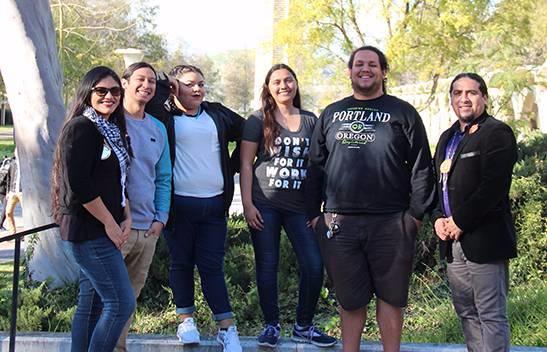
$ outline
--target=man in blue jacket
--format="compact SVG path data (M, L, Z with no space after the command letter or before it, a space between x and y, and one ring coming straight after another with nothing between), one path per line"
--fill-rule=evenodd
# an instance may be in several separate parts
M166 129L163 123L144 111L146 103L154 96L156 87L156 73L152 66L144 62L139 62L131 65L126 69L122 77L122 85L124 89L124 99L123 103L130 142L134 157L131 162L127 178L127 192L131 205L132 227L130 237L122 247L122 251L136 299L145 283L155 250L157 240L167 222L170 207L172 170ZM116 351L126 351L126 339L132 318L127 323L116 347Z
M506 309L508 285L508 259L516 256L516 236L511 214L508 194L511 184L512 170L517 158L517 151L515 137L510 127L489 115L486 110L488 96L487 87L483 79L475 73L461 73L455 77L450 86L451 105L458 119L452 126L441 135L435 155L435 166L438 183L438 199L433 215L435 231L440 240L441 259L446 258L448 262L448 277L455 309L460 319L468 350L472 352L495 351L509 351L509 326Z

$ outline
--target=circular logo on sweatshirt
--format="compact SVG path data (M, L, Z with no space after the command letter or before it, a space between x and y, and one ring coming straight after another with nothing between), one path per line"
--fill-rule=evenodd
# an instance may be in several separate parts
M354 133L358 133L362 132L365 128L365 124L363 122L359 121L353 121L350 126L350 130Z

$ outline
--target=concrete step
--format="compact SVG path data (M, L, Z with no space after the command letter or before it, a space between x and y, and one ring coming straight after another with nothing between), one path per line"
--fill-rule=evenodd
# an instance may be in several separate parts
M127 347L129 352L170 352L174 351L205 352L221 352L221 347L213 337L202 339L201 344L192 346L182 346L174 336L156 335L129 335ZM70 352L70 335L66 333L19 333L16 338L16 351L33 352ZM241 337L243 352L260 351L267 352L271 351L282 352L315 352L320 351L329 352L342 350L342 345L338 344L331 348L319 348L308 344L296 343L284 338L276 349L263 348L257 347L255 337ZM467 352L465 345L447 344L430 344L402 343L400 352ZM377 352L382 351L381 344L377 342L362 342L360 352ZM529 347L515 347L510 348L512 352L547 352L547 348ZM8 351L9 343L9 334L0 333L0 351Z

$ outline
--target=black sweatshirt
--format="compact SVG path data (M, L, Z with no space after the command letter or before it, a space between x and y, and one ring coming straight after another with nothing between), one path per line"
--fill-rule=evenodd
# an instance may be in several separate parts
M434 183L430 151L425 129L418 113L410 104L393 96L384 95L375 99L367 100L357 100L352 95L326 107L316 124L311 142L306 190L306 211L310 219L319 215L322 201L324 212L352 214L376 214L391 213L408 210L413 217L421 219L434 200Z

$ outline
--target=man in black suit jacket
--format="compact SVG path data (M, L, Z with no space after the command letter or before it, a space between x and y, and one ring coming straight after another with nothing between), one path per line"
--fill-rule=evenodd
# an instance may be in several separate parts
M516 256L516 241L508 195L511 183L512 170L517 157L515 136L509 126L489 115L486 110L488 96L486 83L479 75L472 73L461 73L455 77L450 86L451 105L459 120L441 135L435 154L435 167L438 183L438 199L433 215L435 231L440 240L441 259L446 258L448 262L448 277L455 309L460 319L468 349L472 352L509 351L509 326L506 311L506 302L508 286L508 259Z

